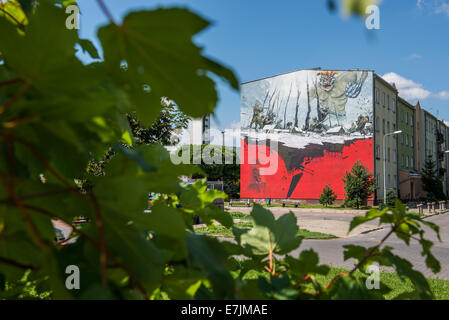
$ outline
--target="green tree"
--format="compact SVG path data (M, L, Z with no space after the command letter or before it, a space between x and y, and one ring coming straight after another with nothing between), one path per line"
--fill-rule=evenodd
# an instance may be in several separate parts
M328 205L332 205L336 198L335 192L334 192L329 184L328 183L323 189L321 194L319 198L319 202L327 207Z
M352 167L350 172L346 172L344 178L342 178L345 185L344 189L346 193L344 201L344 205L349 207L353 207L360 208L361 205L365 204L368 198L373 194L375 186L373 175L360 161L357 161Z
M396 194L395 190L390 189L387 191L386 198L386 205L391 207L394 206L397 198L397 194Z
M158 142L165 146L172 145L177 143L173 138L173 134L182 129L187 128L189 120L188 116L179 110L175 104L167 99L161 99L162 108L159 117L147 128L143 126L136 116L135 112L127 115L128 122L131 128L132 136L136 144L150 144Z
M240 166L238 162L237 149L232 147L207 145L203 144L200 149L199 146L190 145L190 163L199 163L198 165L202 172L203 173L193 175L193 178L202 178L207 177L208 180L213 181L224 181L224 191L228 196L228 198L240 198ZM204 161L205 156L210 156L210 161ZM212 159L216 163L212 163Z
M430 201L436 201L446 199L443 189L443 185L441 179L437 174L436 166L433 160L431 155L429 155L426 160L422 172L421 181L422 179L423 188L427 193L427 199Z

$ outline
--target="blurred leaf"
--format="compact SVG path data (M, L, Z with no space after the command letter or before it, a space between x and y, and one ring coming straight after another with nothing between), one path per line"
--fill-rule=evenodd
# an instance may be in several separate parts
M300 245L302 238L296 235L299 230L296 218L293 213L285 214L275 221L273 214L259 205L255 204L251 213L254 223L254 227L240 236L241 245L248 247L253 255L267 255L271 253L285 254L295 249Z
M208 113L212 113L218 99L213 80L208 77L207 73L212 72L223 78L237 90L238 82L233 73L224 67L202 56L201 51L192 41L192 37L210 24L206 20L184 9L172 8L174 9L160 9L152 11L141 11L128 14L121 25L110 24L99 29L98 35L103 47L106 66L116 80L116 84L125 89L132 100L141 119L147 123L151 123L158 115L160 97L168 97L176 102L182 111L194 117L201 117Z

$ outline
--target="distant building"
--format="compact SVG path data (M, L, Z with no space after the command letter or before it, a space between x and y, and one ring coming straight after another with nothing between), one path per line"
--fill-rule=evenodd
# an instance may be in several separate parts
M384 190L384 157L386 158L386 172L385 177L386 181L385 185L387 190L394 190L397 194L398 184L397 142L398 136L394 135L386 137L386 146L385 150L386 154L384 155L383 138L385 134L393 132L397 130L396 118L397 110L397 100L398 92L394 84L389 83L375 73L374 78L374 97L375 131L374 139L375 143L375 162L374 169L377 184L376 185L375 200L383 200Z
M208 144L210 143L210 114L202 118L192 118L188 125L188 129L189 141L191 145L195 145Z
M419 150L419 143L415 143L415 126L416 122L415 115L415 107L400 97L398 97L398 102L397 125L399 130L402 130L402 134L398 135L398 168L398 175L399 179L398 183L399 187L399 198L403 200L413 200L424 196L422 188L420 171L415 158L417 154L416 151Z
M436 171L443 182L444 192L448 194L449 181L447 171L449 167L449 155L444 152L449 149L449 123L439 119L421 107L419 101L414 106L401 97L394 83L389 83L371 70L322 70L318 69L299 70L248 82L242 84L241 129L242 151L247 162L241 164L241 196L247 198L297 199L316 202L325 184L330 184L336 193L338 202L343 200L344 192L341 179L356 161L361 161L373 173L376 180L376 188L371 203L383 202L384 188L392 190L404 201L423 199L427 196L422 187L421 175L427 157L431 156L436 165ZM260 175L261 165L254 159L249 159L248 150L264 140L267 148L269 140L277 142L279 148L272 154L278 158L279 168L273 175ZM384 136L399 130L400 134ZM386 171L384 174L384 161L386 161Z

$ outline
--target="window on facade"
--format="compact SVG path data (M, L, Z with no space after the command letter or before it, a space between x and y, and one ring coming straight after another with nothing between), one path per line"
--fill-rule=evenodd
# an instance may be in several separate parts
M401 160L402 166L406 165L405 164L405 159L404 155L402 155Z
M394 113L396 110L396 101L393 97L392 102L392 109Z
M387 95L387 106L389 110L390 108L390 97L391 96Z
M397 163L397 154L395 149L393 152L393 159L394 163Z
M383 93L382 96L382 104L385 108L385 93Z
M398 176L394 175L393 183L395 190L397 187L397 177Z
M387 159L389 163L390 161L390 148L388 148L387 155Z
M409 159L407 155L406 158L406 165L404 166L408 167L409 165Z
M384 135L385 133L385 128L386 130L385 125L385 119L383 119L382 122L382 131Z
M387 133L390 133L390 123L391 122L387 121Z
M379 117L376 117L375 126L376 131L379 131Z
M410 147L413 147L413 136L411 136L410 139Z
M408 123L408 113L406 113L405 121L407 125Z
M406 140L405 144L408 145L408 134L406 134L405 137Z
M391 181L390 174L388 174L388 181L387 179L388 183L387 188L390 184L390 179Z
M376 157L380 158L380 146L378 145L376 145Z
M379 103L379 92L377 88L375 88L375 97L376 103Z

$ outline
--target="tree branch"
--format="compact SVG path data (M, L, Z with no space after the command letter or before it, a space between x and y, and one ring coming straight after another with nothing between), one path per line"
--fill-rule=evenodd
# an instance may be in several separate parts
M1 81L0 82L0 87L5 86L16 83L25 81L22 78L18 77L10 79L9 80Z
M10 265L18 268L25 269L37 270L38 268L35 266L27 264L17 261L2 257L0 257L0 263L2 263Z
M102 279L103 285L108 288L107 271L107 254L105 242L103 220L101 210L98 204L97 200L93 194L90 194L89 197L94 207L96 215L96 221L97 227L99 231L99 242L100 256L100 260Z
M71 226L81 236L94 246L97 250L101 251L101 247L96 241L83 231L79 229L72 223L45 209L41 208L31 205L24 204L24 207L37 213L39 213L51 218L52 219L57 219L62 221ZM128 268L128 267L121 262L118 258L111 254L106 251L107 256L120 268L126 272L129 276L131 280L135 283L137 287L145 299L149 299L145 289L138 279L134 275Z
M22 216L32 236L34 241L45 251L49 250L50 248L46 241L42 238L33 223L26 211L23 205L20 201L15 192L13 184L9 183L7 178L4 174L0 172L0 179L5 187L8 191L15 204Z
M27 91L30 86L30 82L25 82L13 96L2 105L0 107L0 114L4 113L8 107L9 107L13 104Z
M10 139L23 145L32 152L32 153L42 164L53 176L69 189L73 192L79 195L82 195L80 191L76 188L73 186L63 178L53 169L39 152L29 143L20 138L12 136L7 136L4 134L0 134L0 136L2 136L8 139Z

